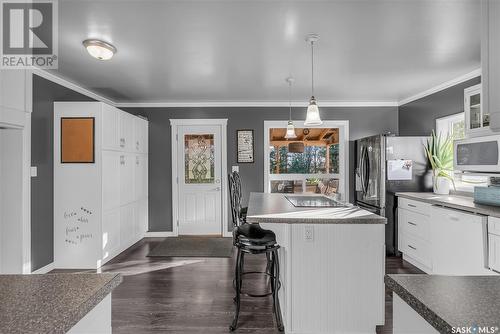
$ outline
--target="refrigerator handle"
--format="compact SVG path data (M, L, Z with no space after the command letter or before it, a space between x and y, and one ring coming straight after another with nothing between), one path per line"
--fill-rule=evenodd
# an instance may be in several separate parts
M364 162L363 163L363 170L364 168L363 174L364 172L363 180L364 194L366 194L368 190L370 173L370 165L369 158L368 149L365 148L363 158Z
M361 152L359 160L359 174L361 185L361 187L363 195L365 195L364 178L364 153L366 148L362 146L361 151Z

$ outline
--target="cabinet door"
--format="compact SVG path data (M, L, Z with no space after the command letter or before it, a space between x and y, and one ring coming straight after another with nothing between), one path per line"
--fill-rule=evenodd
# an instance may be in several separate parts
M102 133L103 149L114 150L120 150L120 126L121 128L120 112L119 110L106 104L103 104L102 109L102 116L103 120L102 125Z
M148 230L148 204L147 199L144 199L138 202L137 201L136 223L136 230L137 240L139 240L143 238L145 234Z
M134 121L135 117L128 113L121 111L120 127L120 136L121 146L122 150L129 152L135 152L134 133Z
M489 267L493 270L500 272L500 236L491 234L489 234Z
M104 212L103 216L102 227L102 242L103 252L102 257L104 261L106 261L115 256L120 250L120 239L121 235L120 228L121 209L117 208L108 212Z
M120 233L121 243L120 247L122 250L127 248L131 245L134 240L135 230L135 205L136 204L132 203L121 207Z
M134 191L135 181L134 182L135 173L134 169L135 163L135 155L128 153L121 153L120 156L120 204L123 205L131 203L135 200L135 195Z
M121 193L121 180L120 176L122 167L121 164L121 153L116 151L102 151L102 180L103 202L103 211L107 211L119 207L121 203L120 199Z
M149 122L145 120L141 120L142 124L143 143L142 147L143 147L142 153L148 154L149 150L149 144L148 146L149 138Z
M137 201L143 199L145 196L145 188L144 175L143 177L145 166L144 167L145 163L144 155L138 153L135 157L135 169L134 167L135 173L135 200Z

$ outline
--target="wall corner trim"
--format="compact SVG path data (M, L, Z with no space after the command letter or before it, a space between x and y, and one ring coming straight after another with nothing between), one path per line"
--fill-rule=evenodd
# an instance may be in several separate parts
M80 86L80 85L63 78L53 73L46 71L48 70L34 69L32 73L43 78L65 87L81 94L87 96L96 100L100 102L103 102L113 106L117 105L113 101L100 95Z
M398 106L401 106L411 102L427 96L433 94L451 87L466 81L470 80L479 76L481 76L481 68L479 68L470 72L453 79L445 82L426 90L408 97L403 99L399 101Z
M45 274L55 269L55 264L56 263L52 262L47 265L32 272L31 274Z

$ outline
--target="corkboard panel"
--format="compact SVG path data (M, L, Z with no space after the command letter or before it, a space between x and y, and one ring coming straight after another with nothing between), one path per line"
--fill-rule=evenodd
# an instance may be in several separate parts
M63 117L61 120L61 163L94 163L94 128L95 118L69 118Z

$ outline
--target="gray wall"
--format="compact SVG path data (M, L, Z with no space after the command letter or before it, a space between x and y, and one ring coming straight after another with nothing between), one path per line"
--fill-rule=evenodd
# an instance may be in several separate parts
M288 120L288 108L271 107L267 108L227 108L128 108L124 110L136 114L145 116L150 120L149 135L149 223L150 231L172 231L171 184L171 131L169 119L194 118L228 118L228 171L232 165L236 165L236 129L254 129L255 143L255 164L239 164L242 177L244 192L244 201L246 202L250 191L263 191L263 157L263 132L264 120ZM397 132L398 120L398 107L390 107L358 108L353 107L349 108L321 108L322 118L326 120L350 120L350 141L366 136L381 133L386 131ZM305 108L295 108L292 115L292 119L305 119ZM350 155L352 161L353 151Z
M441 91L406 104L399 107L399 134L403 136L414 136L429 135L435 128L435 119L442 117L447 116L464 111L464 89L477 84L481 83L480 76L462 83Z
M33 79L33 105L31 137L31 166L38 166L38 176L31 179L31 260L32 270L36 270L53 262L53 127L53 101L93 101L92 99L40 77L35 75Z

